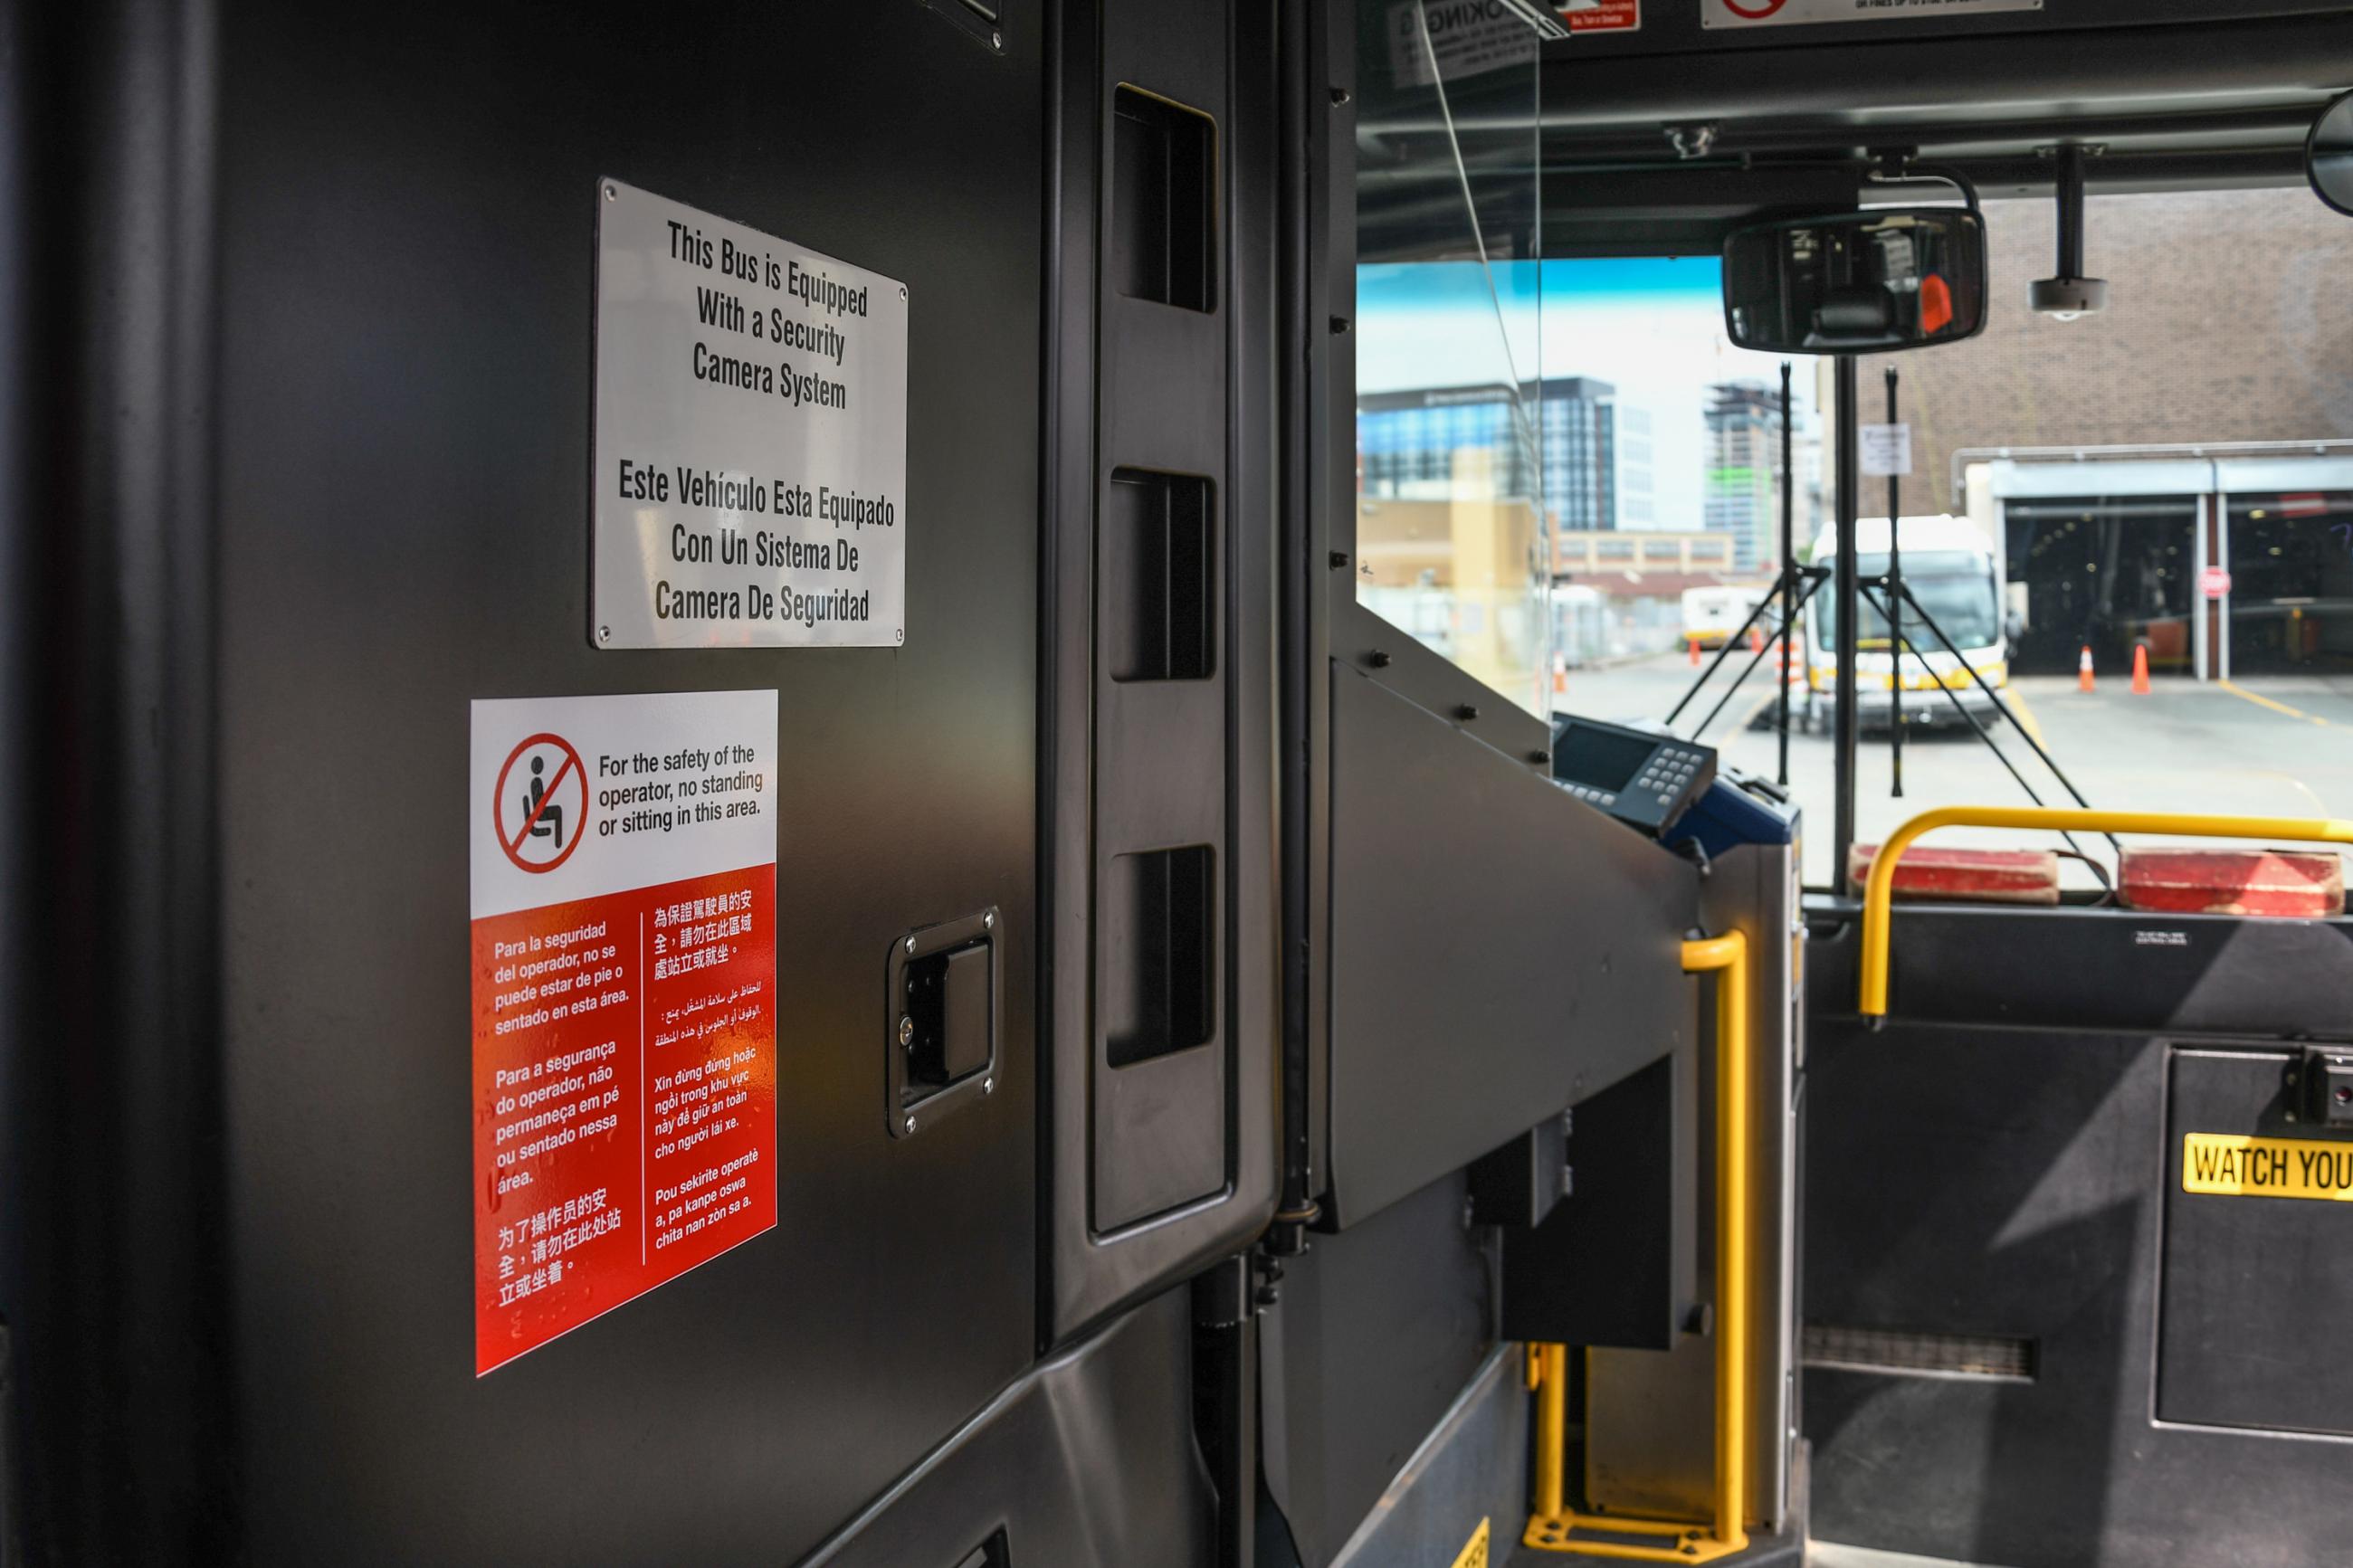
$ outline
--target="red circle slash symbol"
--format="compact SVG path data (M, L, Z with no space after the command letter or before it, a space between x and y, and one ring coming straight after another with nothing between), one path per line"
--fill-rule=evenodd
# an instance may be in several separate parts
M584 763L571 744L554 733L543 732L526 738L512 750L499 773L491 803L493 829L507 858L525 872L546 873L561 866L577 847L587 826L588 787ZM519 785L510 799L510 778L518 763L539 748L548 748L561 760L554 773L539 785L548 757L532 757L533 781ZM557 798L568 781L576 780L577 805L569 807ZM528 851L543 851L543 858L534 858Z
M1736 15L1748 20L1760 20L1775 15L1784 7L1788 0L1723 0L1723 5Z

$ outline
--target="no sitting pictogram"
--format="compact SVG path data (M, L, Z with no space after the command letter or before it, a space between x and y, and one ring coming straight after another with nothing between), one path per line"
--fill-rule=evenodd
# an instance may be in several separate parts
M588 787L585 765L570 742L549 731L528 736L512 751L499 773L492 800L493 829L507 858L523 871L547 873L564 863L576 847L587 826ZM528 758L526 771L518 775L517 767Z

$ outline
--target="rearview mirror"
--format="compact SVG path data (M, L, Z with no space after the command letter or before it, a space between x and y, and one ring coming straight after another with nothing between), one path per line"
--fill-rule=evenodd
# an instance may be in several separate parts
M1737 346L1776 353L1867 353L1933 346L1974 337L1985 328L1988 267L1985 228L1977 212L1957 206L1864 211L1753 226L1733 232L1724 248L1723 285L1727 331Z
M2306 172L2310 187L2324 204L2339 213L2353 216L2353 92L2336 99L2316 121L2307 139L2306 150Z

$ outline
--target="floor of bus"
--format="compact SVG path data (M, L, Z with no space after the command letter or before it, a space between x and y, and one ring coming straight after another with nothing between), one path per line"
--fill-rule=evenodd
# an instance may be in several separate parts
M1809 1542L1805 1561L1809 1568L1995 1568L1995 1565L1961 1563L1954 1560L1931 1558L1822 1542ZM1556 1568L1582 1563L1599 1565L1614 1560L1565 1554L1520 1547L1505 1561L1506 1568Z

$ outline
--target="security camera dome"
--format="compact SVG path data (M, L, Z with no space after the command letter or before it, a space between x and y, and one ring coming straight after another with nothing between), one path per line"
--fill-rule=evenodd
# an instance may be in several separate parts
M2107 303L2108 284L2105 279L2090 279L2054 278L2037 280L2031 285L2031 306L2035 312L2064 321L2104 311Z

